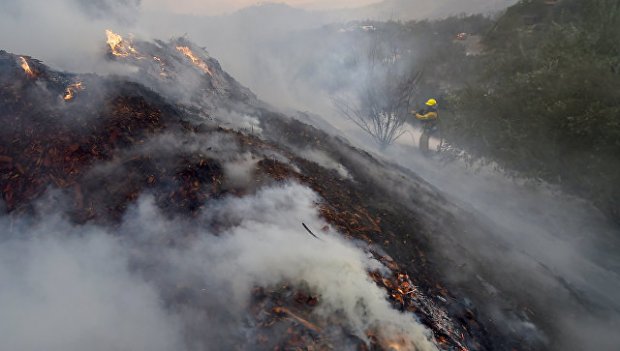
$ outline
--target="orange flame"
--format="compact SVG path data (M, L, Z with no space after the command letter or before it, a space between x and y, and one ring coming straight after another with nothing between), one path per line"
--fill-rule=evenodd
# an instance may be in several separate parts
M120 57L126 57L133 56L136 58L141 58L137 50L131 46L130 42L125 40L119 35L109 30L106 30L107 43L110 48L111 53L115 56Z
M84 90L85 88L82 82L78 82L68 86L65 91L65 96L64 94L63 98L65 101L69 101L73 99L75 96L76 92L80 90Z
M410 346L409 348L406 343L405 340L399 340L397 341L388 341L385 346L387 351L401 351L410 350Z
M24 57L20 57L20 64L25 73L31 78L34 78L36 75L25 58Z
M187 57L191 60L193 64L203 71L203 72L208 74L213 77L213 75L208 65L194 54L189 47L185 46L177 46L176 49Z

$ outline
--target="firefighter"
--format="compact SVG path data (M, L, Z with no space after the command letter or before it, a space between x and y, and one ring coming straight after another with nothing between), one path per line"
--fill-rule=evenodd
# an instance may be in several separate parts
M422 110L415 112L415 117L420 120L424 123L424 129L429 131L436 130L438 120L437 103L436 99L430 99L426 102L425 106Z
M422 121L423 125L423 132L419 142L419 147L424 153L428 152L429 146L428 144L430 136L435 133L438 129L438 122L439 116L437 110L437 101L434 99L429 99L426 103L424 108L419 111L412 111L412 112L418 120Z

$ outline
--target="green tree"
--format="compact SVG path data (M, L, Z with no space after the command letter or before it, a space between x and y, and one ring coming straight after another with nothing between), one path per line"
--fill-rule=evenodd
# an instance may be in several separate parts
M508 10L486 37L487 54L479 60L480 73L476 82L452 95L451 101L457 114L444 114L444 135L454 144L467 150L475 157L495 161L505 169L530 177L561 185L566 189L591 200L615 219L620 219L620 0L565 0L552 7L541 1L529 0L521 2Z

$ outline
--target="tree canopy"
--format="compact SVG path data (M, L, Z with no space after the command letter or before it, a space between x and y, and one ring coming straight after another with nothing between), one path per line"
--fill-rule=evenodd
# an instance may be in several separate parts
M479 71L476 81L452 94L450 101L456 113L444 115L444 134L452 143L465 149L475 157L493 160L507 170L562 186L569 191L591 200L616 220L620 220L620 0L563 0L552 5L542 0L524 0L509 9L486 35L483 42L487 52L476 61Z

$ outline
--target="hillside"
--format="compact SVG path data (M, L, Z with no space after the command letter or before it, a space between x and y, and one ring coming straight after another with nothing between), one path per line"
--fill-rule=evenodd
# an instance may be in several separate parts
M517 342L493 325L485 325L462 297L458 287L449 288L435 263L426 237L439 229L424 218L432 212L447 225L458 226L442 195L414 175L377 160L343 141L271 110L223 71L215 60L183 38L167 42L130 41L108 31L109 59L140 68L132 77L106 77L55 72L33 58L0 52L0 116L6 126L0 133L3 211L11 225L3 235L4 248L25 245L28 253L37 252L40 260L54 260L45 249L39 253L20 237L56 247L68 263L81 261L79 270L52 271L71 282L70 287L84 286L79 271L96 277L105 276L126 289L125 301L141 297L126 280L140 280L164 303L162 307L148 294L149 313L175 316L179 320L184 348L208 342L222 348L271 350L278 347L357 348L378 350L405 349L508 349ZM11 281L11 307L32 303L28 294L12 294L26 288L10 273L1 273ZM113 250L123 282L94 260ZM115 344L105 332L113 326L101 320L100 328L81 330L86 341L95 333L109 345ZM113 303L105 308L122 316L142 306L133 302L122 309ZM90 298L109 300L113 285L106 284ZM26 274L44 291L49 288L34 269ZM47 319L39 322L62 334L64 326ZM8 344L21 349L24 341L13 333ZM21 266L10 251L3 254L7 264ZM53 297L51 308L64 308L64 298ZM95 240L94 247L71 248L85 244L80 238ZM63 344L68 348L81 347L78 340ZM166 338L159 347L171 346ZM413 182L402 185L402 176ZM228 264L237 269L228 273Z
M466 14L494 14L505 9L516 2L518 0L451 0L447 1L419 0L385 0L375 4L356 9L342 10L337 14L343 19L354 20L367 19L380 21L393 20L399 20L403 21L412 20L435 19L444 18L457 15Z

